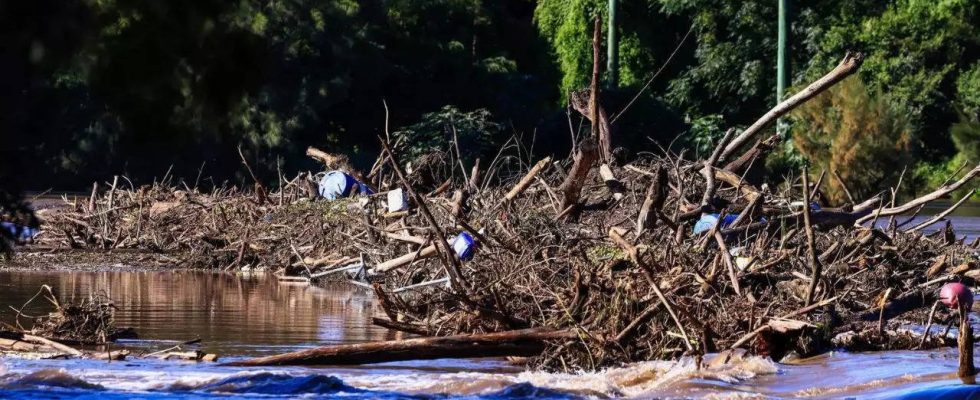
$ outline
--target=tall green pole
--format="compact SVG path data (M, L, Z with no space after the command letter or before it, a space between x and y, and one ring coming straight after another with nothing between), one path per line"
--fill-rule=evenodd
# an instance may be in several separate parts
M776 99L777 104L784 99L785 89L790 80L790 66L789 55L790 49L789 26L790 0L778 0L778 25L777 76ZM786 139L787 126L784 119L780 118L777 122L777 131L783 139Z
M608 85L611 89L618 87L619 69L618 51L617 18L617 0L608 0L608 24L607 47L607 59Z

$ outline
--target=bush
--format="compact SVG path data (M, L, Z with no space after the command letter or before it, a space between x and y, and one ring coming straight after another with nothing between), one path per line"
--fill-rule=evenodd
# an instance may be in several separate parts
M906 113L896 107L883 96L870 93L858 77L851 77L805 104L792 113L794 124L791 130L796 149L815 166L810 171L818 175L822 169L837 172L857 199L865 198L896 184L902 171L912 160L912 130ZM846 196L839 182L835 179L825 180L826 194L834 201L840 203L846 201Z
M490 112L484 109L479 109L469 112L463 112L448 104L438 111L424 114L419 122L404 128L394 133L396 138L400 137L406 157L401 162L414 161L426 154L435 151L440 152L454 150L452 143L455 135L462 158L470 165L474 159L495 150L494 145L496 137L501 130L501 125L493 121Z
M950 179L957 179L980 162L980 122L961 113L960 121L952 125L950 129L950 135L957 151L956 155L945 161L932 163L924 162L917 165L915 172L915 183L920 192L930 191L942 185ZM953 193L952 197L959 198L973 191L975 199L980 199L980 192L968 186Z
M952 125L950 132L954 145L957 150L957 155L965 162L975 165L980 161L980 122L973 120L969 120L964 117L961 121Z
M696 157L706 159L709 157L720 139L724 137L725 132L724 121L721 115L715 114L689 120L690 127L687 133L686 140L688 147L694 151Z

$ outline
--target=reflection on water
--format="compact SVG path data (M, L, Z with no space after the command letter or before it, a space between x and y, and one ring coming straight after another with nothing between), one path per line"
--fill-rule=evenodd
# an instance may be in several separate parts
M223 367L214 363L181 362L139 358L110 363L93 360L40 360L11 357L0 358L0 398L26 397L107 399L112 398L211 398L246 397L259 398L303 396L315 398L389 399L449 397L500 399L533 398L555 399L584 397L675 398L892 398L912 392L937 389L914 398L930 398L940 393L954 399L966 395L956 376L956 349L942 349L930 351L898 351L860 354L839 352L783 365L756 356L699 371L692 360L643 362L591 373L554 373L527 371L498 359L403 362L353 367L313 367L251 368ZM50 284L62 300L76 299L104 289L120 308L116 318L120 326L133 326L144 339L127 345L154 351L172 345L164 340L183 341L200 337L205 351L218 354L224 361L330 343L345 343L397 338L395 334L369 324L377 309L369 293L347 285L324 288L279 283L274 279L199 272L46 272L0 271L0 305L18 306L36 293L41 284ZM46 312L43 300L25 310L28 314ZM3 312L3 321L11 322L13 312Z
M357 342L394 338L388 330L372 325L370 319L375 313L375 301L363 290L342 284L325 288L299 284L280 283L272 277L260 276L242 277L229 274L189 271L105 272L40 272L0 271L0 305L13 305L17 307L36 293L41 285L49 284L62 301L75 301L96 291L105 291L119 309L116 314L117 327L135 327L141 339L186 341L200 337L205 351L219 354L252 355L283 351L292 348L329 344ZM35 301L24 312L30 316L50 311L50 306L44 299ZM8 309L0 313L4 322L12 323L14 313ZM29 322L22 318L21 323L29 326Z

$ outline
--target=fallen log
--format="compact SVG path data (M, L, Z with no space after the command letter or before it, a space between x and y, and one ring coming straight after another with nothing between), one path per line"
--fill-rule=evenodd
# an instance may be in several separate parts
M327 346L306 350L222 364L224 366L243 366L247 367L287 365L355 365L399 361L450 358L498 357L511 356L531 356L539 354L544 348L545 341L550 340L576 338L575 332L566 330L523 329L519 330L493 333L424 338Z
M859 321L872 322L881 318L888 319L893 319L905 313L916 309L928 307L937 300L936 291L931 288L928 289L916 290L897 297L887 303L882 307L876 307L856 315L853 321Z
M943 186L932 192L914 199L900 206L883 208L872 213L857 220L856 224L860 225L869 220L876 218L896 215L913 210L915 208L946 196L958 189L980 175L980 163L978 165L962 177L957 181Z

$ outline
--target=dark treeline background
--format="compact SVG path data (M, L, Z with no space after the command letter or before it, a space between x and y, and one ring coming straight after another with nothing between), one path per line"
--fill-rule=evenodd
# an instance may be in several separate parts
M6 185L34 189L79 189L117 173L141 183L167 172L192 179L199 173L234 182L243 178L237 147L270 178L280 162L285 173L315 166L302 153L308 145L351 155L357 163L373 161L388 104L391 128L408 137L416 152L444 140L452 124L473 153L490 152L512 134L534 139L536 152L565 154L571 144L565 102L569 91L585 86L591 73L591 18L606 15L606 0L167 0L0 0L0 177ZM905 166L907 187L916 191L937 185L961 165L980 161L980 2L973 0L817 0L797 3L792 14L792 92L832 68L849 49L868 55L860 74L792 114L792 143L769 166L776 172L794 170L802 160L839 172L863 193L894 183ZM607 109L617 113L688 35L671 63L615 125L615 144L634 152L669 144L690 149L689 156L704 152L729 127L749 124L774 104L777 1L621 0L619 14L620 88L606 90Z

